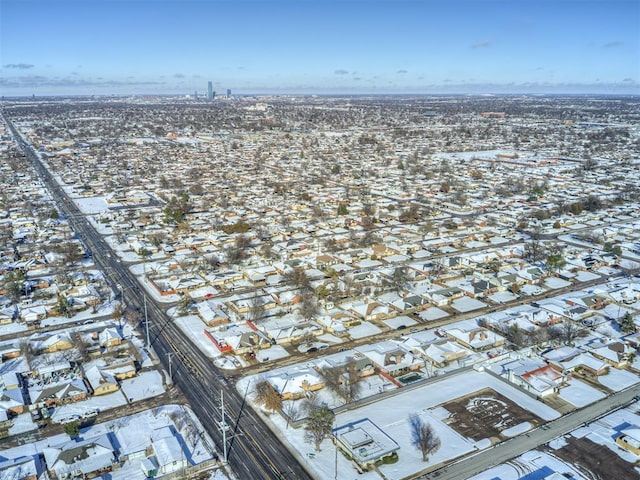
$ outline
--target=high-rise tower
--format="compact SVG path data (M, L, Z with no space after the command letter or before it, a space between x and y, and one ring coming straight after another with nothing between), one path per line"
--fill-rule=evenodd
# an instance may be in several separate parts
M208 90L207 99L210 101L214 100L213 99L213 85L212 81L209 81L208 84Z

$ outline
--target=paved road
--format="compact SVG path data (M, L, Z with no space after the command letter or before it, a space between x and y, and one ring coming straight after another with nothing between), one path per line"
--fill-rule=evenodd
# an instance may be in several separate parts
M168 371L169 353L173 354L172 369L174 384L182 390L190 405L224 457L223 433L219 427L221 416L219 405L220 393L224 392L225 408L228 416L226 422L231 428L227 433L227 460L233 471L242 479L311 479L299 458L292 454L254 411L246 405L244 396L235 389L200 350L192 343L155 302L147 300L146 304L150 331L151 345L161 363ZM117 291L126 291L126 302L132 307L144 311L143 292L134 275L111 253L108 245L82 214L75 203L69 198L44 165L31 145L26 142L8 119L4 117L16 141L41 177L69 220L71 226L93 253L95 263L104 272L111 287Z
M600 401L578 410L572 412L533 430L525 435L521 435L501 443L496 446L480 452L475 455L467 457L460 461L435 470L418 478L424 479L455 480L465 479L477 474L493 466L498 465L548 442L552 439L567 433L582 425L590 423L607 413L627 405L634 401L634 397L640 395L640 385L636 385L623 391L615 393Z

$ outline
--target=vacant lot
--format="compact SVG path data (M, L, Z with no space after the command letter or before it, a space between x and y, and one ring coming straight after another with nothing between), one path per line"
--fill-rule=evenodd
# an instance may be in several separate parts
M484 389L467 396L459 398L442 406L450 412L452 416L445 422L462 435L477 441L488 437L494 441L501 441L501 432L524 422L530 422L534 427L544 421L529 411L523 409L507 398L491 389Z
M620 457L606 447L598 444L586 438L582 438L566 437L567 445L558 450L549 450L549 452L565 461L567 463L574 466L587 478L594 480L601 480L620 479L631 480L640 479L640 475L634 470L634 465L625 461Z

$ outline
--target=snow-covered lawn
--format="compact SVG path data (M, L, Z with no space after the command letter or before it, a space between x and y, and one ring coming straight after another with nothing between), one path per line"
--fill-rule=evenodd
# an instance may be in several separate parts
M76 204L81 211L85 214L94 214L103 212L108 210L109 207L104 197L77 197L73 199Z
M205 325L199 317L195 315L186 315L188 316L177 317L172 321L184 332L187 337L191 339L204 354L211 358L219 357L221 354L220 350L216 347L212 341L208 339L204 333Z
M125 397L129 399L129 401L135 401L153 397L164 393L162 374L156 370L141 372L138 376L121 381L121 387Z
M617 368L609 368L609 373L598 377L599 383L612 390L617 392L629 387L639 382L640 382L640 379L637 374L628 371L615 369Z
M607 396L600 391L577 379L574 378L570 380L568 385L559 390L559 397L578 408L582 407L595 402Z

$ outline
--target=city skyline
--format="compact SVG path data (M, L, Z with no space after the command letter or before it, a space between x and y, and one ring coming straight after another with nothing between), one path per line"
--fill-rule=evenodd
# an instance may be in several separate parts
M131 2L116 0L90 4L74 1L21 1L1 0L0 45L2 52L0 91L2 95L108 94L191 94L195 91L206 92L208 80L214 80L213 90L243 93L427 93L589 93L640 94L640 3L633 1L454 1L450 2L332 1L190 1L154 0Z

